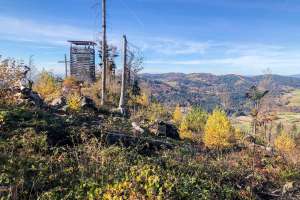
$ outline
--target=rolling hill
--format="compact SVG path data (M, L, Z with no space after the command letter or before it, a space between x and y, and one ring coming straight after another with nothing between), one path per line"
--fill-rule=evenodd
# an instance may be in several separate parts
M160 102L169 105L179 104L183 106L199 105L208 110L210 110L217 106L223 106L231 113L237 112L242 113L250 109L249 108L245 94L250 87L254 85L270 90L270 95L273 99L276 105L281 106L281 97L292 90L300 88L300 78L276 75L242 76L233 74L216 76L212 74L200 73L187 74L179 73L167 73L165 74L142 74L141 77L152 90L152 95Z

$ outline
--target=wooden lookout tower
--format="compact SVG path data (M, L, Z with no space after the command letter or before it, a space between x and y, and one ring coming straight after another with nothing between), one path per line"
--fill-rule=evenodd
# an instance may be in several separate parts
M96 43L91 41L68 41L70 44L70 75L74 77L79 81L91 83L95 81L95 47Z

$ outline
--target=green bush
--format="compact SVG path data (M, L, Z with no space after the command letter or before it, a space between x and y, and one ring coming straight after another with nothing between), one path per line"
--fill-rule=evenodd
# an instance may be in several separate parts
M193 107L187 114L184 118L180 126L180 136L182 139L186 138L199 141L202 136L206 122L208 117L208 113L201 108L199 107Z
M145 119L149 121L152 123L158 120L168 121L170 119L171 115L168 111L162 104L156 103L151 103L146 107L140 108L136 114L132 116L132 119L135 120L141 121Z

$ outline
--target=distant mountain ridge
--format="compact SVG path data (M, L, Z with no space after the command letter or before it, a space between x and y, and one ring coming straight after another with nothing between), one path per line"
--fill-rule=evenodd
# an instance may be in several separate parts
M230 106L226 105L234 111L242 111L246 109L246 101L245 94L249 88L255 85L259 85L266 84L266 80L269 81L268 86L271 91L275 101L276 96L278 98L286 92L293 89L300 88L300 78L296 77L276 75L243 76L234 74L222 75L215 75L207 73L194 73L190 74L178 73L167 73L163 74L142 74L141 77L148 85L152 90L152 95L161 103L172 105L178 104L190 106L191 105L199 105L209 110L210 110L217 106L223 106L229 102Z
M294 75L290 75L290 77L299 78L300 78L300 74L296 74Z

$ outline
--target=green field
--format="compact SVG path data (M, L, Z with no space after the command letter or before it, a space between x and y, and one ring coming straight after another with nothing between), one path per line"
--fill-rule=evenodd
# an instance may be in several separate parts
M290 112L291 108L300 107L300 89L295 89L288 93L287 93L281 97L282 101L286 102L287 109L283 109L287 111L281 111L276 113L278 119L274 121L274 125L272 126L276 127L279 123L282 123L284 127L288 130L290 130L293 125L297 125L296 126L300 133L300 113L294 112ZM234 118L231 119L234 126L245 132L250 132L251 130L251 122L252 120L250 116L242 116Z
M295 89L297 90L293 90L290 94L289 92L286 96L289 96L287 97L288 99L288 103L289 101L288 106L291 107L295 107L299 106L300 108L300 89Z
M300 132L300 113L286 112L279 112L281 113L277 113L277 115L278 119L273 122L273 130L274 134L276 132L276 128L279 123L283 123L282 124L286 130L291 130L293 125L296 125L298 131ZM232 122L234 126L234 127L238 128L242 131L248 133L251 131L251 122L252 120L250 116L242 116L240 117L232 118Z

